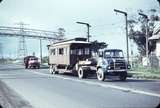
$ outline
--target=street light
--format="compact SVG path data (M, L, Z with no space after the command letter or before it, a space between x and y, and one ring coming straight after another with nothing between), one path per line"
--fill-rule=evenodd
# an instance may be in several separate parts
M90 39L89 41L90 36L90 29L88 29L92 26L90 24L82 22L77 22L75 23L86 25L87 27L87 39L89 43Z
M125 15L126 29L126 42L127 56L127 62L129 65L129 52L128 39L128 23L127 16L127 12L122 11L120 10L114 9L115 12L120 13Z
M146 24L146 52L147 64L148 66L148 22L149 20L147 15L142 13L139 13L139 15L145 18Z

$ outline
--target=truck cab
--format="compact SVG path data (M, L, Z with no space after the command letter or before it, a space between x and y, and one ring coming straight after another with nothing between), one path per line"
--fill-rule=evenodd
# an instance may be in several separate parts
M104 81L106 76L108 75L115 76L119 76L120 80L124 81L125 79L126 81L127 75L128 65L124 58L123 51L120 49L105 49L107 50L100 51L99 54L99 58L97 64L97 76L98 80Z
M40 62L39 62L37 57L33 56L28 56L24 58L24 62L26 70L28 68L38 68L39 70L40 66Z

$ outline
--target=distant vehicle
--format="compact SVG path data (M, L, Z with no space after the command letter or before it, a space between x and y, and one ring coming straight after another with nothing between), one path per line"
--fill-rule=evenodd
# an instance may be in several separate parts
M26 70L28 68L32 68L37 69L35 68L39 69L40 68L40 64L37 57L33 56L28 56L24 58L24 62Z
M123 51L119 49L106 49L108 50L100 51L99 53L99 57L100 55L97 65L97 76L98 80L104 81L106 76L106 75L119 76L120 80L124 80L122 81L126 80L127 76L127 71L130 67L130 65L128 65L128 64L125 60L124 58Z
M86 41L86 38L75 38L70 40L58 42L50 45L48 45L49 53L49 62L48 62L50 69L50 73L53 74L58 74L60 72L70 72L78 75L79 78L86 78L88 74L95 74L96 71L92 71L92 67L96 68L96 63L95 65L93 61L92 63L91 54L91 43Z

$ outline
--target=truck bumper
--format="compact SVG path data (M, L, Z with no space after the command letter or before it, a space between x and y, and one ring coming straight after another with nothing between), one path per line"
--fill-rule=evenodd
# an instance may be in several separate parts
M37 63L32 63L28 65L32 67L33 66L39 66L41 64Z
M127 72L127 69L122 69L120 70L107 70L107 72Z
M118 76L126 74L127 76L127 70L125 69L121 70L108 70L104 73L107 75Z

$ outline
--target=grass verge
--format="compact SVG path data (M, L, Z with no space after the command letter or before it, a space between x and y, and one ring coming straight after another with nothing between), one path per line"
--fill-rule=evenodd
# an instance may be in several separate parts
M138 78L153 79L160 79L160 68L156 68L146 67L140 66L135 68L134 68L128 72L130 73L128 74L131 74L133 78Z

